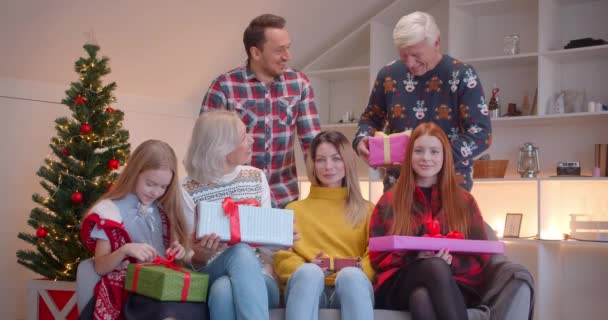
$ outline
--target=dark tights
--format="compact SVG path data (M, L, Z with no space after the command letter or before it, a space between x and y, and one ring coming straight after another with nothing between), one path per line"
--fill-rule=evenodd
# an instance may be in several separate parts
M419 259L401 270L379 289L376 296L379 307L396 310L410 310L413 319L460 319L464 320L468 319L464 297L452 275L449 265L442 258L433 257L431 258Z

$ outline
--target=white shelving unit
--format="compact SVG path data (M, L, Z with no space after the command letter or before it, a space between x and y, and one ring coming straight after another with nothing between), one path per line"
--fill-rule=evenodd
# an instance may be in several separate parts
M608 40L608 29L605 22L608 15L608 0L397 0L303 68L305 73L311 78L324 129L339 130L352 140L356 129L356 123L336 124L347 110L357 118L365 107L378 70L398 56L392 42L392 30L400 17L415 10L427 11L437 19L441 33L441 49L452 56L473 65L478 72L488 99L494 83L500 88L501 114L506 113L508 103L516 103L521 110L524 95L528 95L530 105L537 91L537 111L535 115L493 119L493 143L489 151L493 159L509 159L509 165L505 179L483 179L475 181L473 192L487 221L496 229L502 231L506 212L523 213L521 236L538 238L524 239L505 239L509 257L527 266L536 280L536 319L605 319L608 312L608 272L608 243L563 240L562 235L569 232L570 213L589 213L597 220L608 220L608 178L553 178L557 161L581 161L583 176L592 172L594 143L608 143L608 112L586 112L586 101L598 101L608 105L608 45L571 49L562 49L570 40L589 37ZM520 179L516 170L519 147L530 141L540 148L541 172L538 179ZM555 96L562 90L584 91L586 100L580 110L569 110L564 114L549 114L547 110ZM382 193L381 181L371 181L364 163L359 161L359 172L365 196L374 203ZM520 54L506 56L503 51L504 35L520 35ZM302 161L298 165L304 195L308 189Z
M520 235L521 239L503 239L507 246L507 254L512 259L527 266L535 278L536 284L536 319L604 319L608 308L605 303L608 294L605 290L608 286L608 280L605 276L608 265L608 242L597 242L570 240L564 240L564 234L570 234L570 214L586 214L591 221L608 221L608 178L559 178L519 179L478 179L472 192L477 200L486 221L502 236L506 213L523 213Z

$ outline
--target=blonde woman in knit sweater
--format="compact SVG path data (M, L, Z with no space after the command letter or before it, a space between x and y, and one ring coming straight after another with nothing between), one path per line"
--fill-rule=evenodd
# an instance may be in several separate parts
M375 276L368 257L368 243L369 221L373 205L362 198L360 190L354 156L348 140L343 134L335 131L325 131L316 136L309 149L308 176L312 185L308 198L290 203L287 208L295 211L295 226L301 239L297 241L291 250L278 251L274 259L275 270L285 290L286 318L292 320L307 319L318 319L320 308L341 308L341 319L373 319L373 293L371 281ZM337 258L351 258L354 266L344 268L335 273L332 269L333 263L327 261L337 261Z

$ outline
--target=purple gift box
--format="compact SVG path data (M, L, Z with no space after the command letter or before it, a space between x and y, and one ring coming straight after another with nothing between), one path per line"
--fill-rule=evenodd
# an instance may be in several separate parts
M404 132L387 135L382 134L384 133L379 133L374 137L370 137L369 142L369 149L370 153L369 158L369 164L372 166L390 165L396 163L402 163L404 159L409 139L409 135Z
M478 253L504 253L505 249L504 243L499 241L485 240L471 240L446 238L424 237L400 236L384 236L382 237L373 237L369 239L369 251L388 251L411 250L427 250L436 251L442 249L447 249L451 252Z

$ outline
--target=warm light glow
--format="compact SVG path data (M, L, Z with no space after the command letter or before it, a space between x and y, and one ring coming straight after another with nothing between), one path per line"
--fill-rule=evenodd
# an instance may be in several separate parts
M487 222L495 232L497 237L502 238L504 234L504 220L503 220L499 222L496 221L492 223Z
M541 232L541 239L546 240L563 240L564 238L563 233L559 231L559 230L556 225L552 224L546 229L542 229Z

